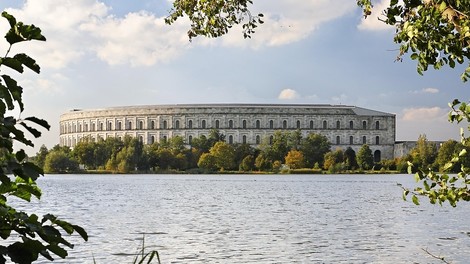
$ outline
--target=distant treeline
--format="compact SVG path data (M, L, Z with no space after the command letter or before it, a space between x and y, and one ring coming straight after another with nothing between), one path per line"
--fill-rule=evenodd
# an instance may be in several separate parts
M427 168L435 170L443 170L446 161L466 147L453 140L446 141L437 152L437 146L433 143L428 141L425 136L420 136L415 147L407 156L390 160L385 160L375 163L371 149L364 144L356 154L352 148L331 150L331 145L325 136L313 133L304 138L299 131L288 132L276 131L272 138L265 138L257 148L247 144L229 144L225 142L225 136L217 130L212 130L207 137L203 135L193 139L188 149L182 137L178 136L147 145L132 137L100 139L96 142L86 137L72 149L68 147L56 145L50 151L43 145L37 154L30 159L44 169L44 173L73 173L83 171L102 171L116 173L127 173L137 171L141 173L175 172L198 173L208 173L225 171L250 172L284 172L313 173L326 172L333 173L374 170L406 172L409 162L413 162L414 168ZM459 168L458 163L451 171Z

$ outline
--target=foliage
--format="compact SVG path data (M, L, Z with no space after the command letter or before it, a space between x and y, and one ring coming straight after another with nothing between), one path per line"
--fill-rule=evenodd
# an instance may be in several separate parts
M44 173L69 173L78 171L79 167L78 162L71 158L68 153L61 149L52 149L47 155L44 164Z
M203 153L200 157L197 165L200 168L212 171L215 171L217 168L216 164L215 157L209 153Z
M302 152L294 149L290 150L292 151L289 151L285 159L286 161L286 165L289 166L290 169L297 169L304 168L304 156Z
M446 65L453 68L458 64L462 64L470 59L470 52L468 48L470 41L470 6L468 1L442 0L425 0L403 1L392 0L383 12L384 15L383 22L395 27L396 31L394 38L394 42L400 45L399 52L397 60L401 60L405 54L410 53L410 58L417 61L417 70L420 75L431 66L437 70ZM363 8L365 18L371 14L372 5L371 0L357 0L357 4ZM467 65L465 70L460 77L465 81L470 77L470 65Z
M452 167L446 167L446 165L453 157L458 155L463 150L469 151L469 147L463 146L462 143L458 142L454 140L449 140L444 142L439 149L437 157L435 162L439 168L441 172L447 171L446 172L458 173L461 169L461 166L470 167L470 157L466 156L460 157L458 161L454 162Z
M350 147L349 147L345 150L344 155L344 159L345 165L348 170L353 170L357 168L358 166L357 162L356 155L355 151Z
M374 164L374 160L373 157L372 152L368 145L364 144L359 150L357 156L357 161L358 165L361 169L368 170L372 168Z
M329 170L333 169L333 168L335 165L343 163L344 157L344 153L342 149L339 148L334 151L326 153L324 159L324 166L323 164L324 169ZM335 170L335 172L339 172L337 171L339 170ZM337 166L336 166L336 169L339 167Z
M0 246L0 263L4 263L8 260L15 263L31 263L37 260L40 254L48 260L53 260L53 254L64 259L67 255L66 247L73 248L71 244L62 237L63 232L70 234L77 232L83 239L87 240L87 234L82 228L59 219L55 215L47 214L42 217L17 210L8 204L9 198L14 197L27 201L41 197L41 192L35 181L43 174L41 169L34 164L26 160L26 155L23 149L14 152L13 147L14 142L32 147L33 144L19 127L29 132L35 137L39 137L42 133L29 124L49 129L50 125L46 121L33 116L21 119L17 119L12 116L6 116L6 110L13 111L17 106L21 114L25 108L22 99L23 88L10 75L2 74L0 80L0 164L1 168L0 179L0 237L5 241ZM4 66L23 74L25 66L36 73L40 73L40 68L34 59L23 53L19 53L11 57L9 54L13 45L18 43L35 40L46 41L38 27L17 22L15 18L6 12L1 15L9 21L10 28L5 37L9 45L6 55L0 59L0 66Z
M252 171L255 167L255 161L254 156L250 155L247 155L242 161L239 166L239 170L247 172L248 171Z
M228 1L224 0L213 1L201 0L195 0L191 1L183 0L174 0L173 7L165 21L168 24L172 24L180 18L186 15L189 19L191 24L188 34L190 40L199 35L210 37L218 37L228 33L228 30L235 25L242 24L244 38L251 38L251 34L255 32L254 30L258 25L264 22L260 19L264 16L260 14L253 16L247 7L252 4L252 0L232 0Z
M312 133L305 138L301 140L301 150L304 154L306 166L309 167L313 167L315 163L323 164L324 159L324 155L329 152L331 148L331 144L325 136L318 134Z
M214 157L215 165L217 168L221 170L221 171L226 170L234 169L235 167L235 152L233 148L230 144L220 141L219 141L210 149L209 153Z
M433 165L435 161L437 154L437 147L434 142L429 142L425 135L420 135L416 143L416 146L410 151L411 158L415 168L422 168L423 170L434 169Z

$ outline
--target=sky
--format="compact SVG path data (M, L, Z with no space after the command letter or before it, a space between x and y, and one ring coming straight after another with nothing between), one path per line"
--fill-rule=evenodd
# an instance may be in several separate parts
M458 139L461 125L448 123L449 102L456 98L467 101L470 94L468 84L462 83L459 77L464 68L434 70L430 69L422 77L416 73L416 63L407 57L401 62L395 62L399 48L393 41L394 28L386 26L378 20L384 4L376 0L374 13L365 21L355 0L253 0L252 13L264 13L264 24L259 26L251 39L244 39L239 27L233 28L226 36L216 39L198 37L190 42L186 33L190 26L185 18L170 26L164 23L164 18L168 15L172 2L167 0L142 0L138 1L116 0L25 0L2 0L0 7L17 17L20 21L40 27L47 38L47 42L30 42L18 45L11 52L24 52L34 58L41 67L40 75L31 72L14 76L24 89L25 110L21 117L34 115L47 120L52 128L34 141L35 148L26 150L33 155L43 143L50 148L59 142L59 119L61 114L73 109L88 109L130 105L228 103L322 104L351 105L396 114L396 141L415 140L423 133L430 140ZM0 22L0 32L6 32L9 23L4 18ZM9 49L5 41L0 41L0 53Z

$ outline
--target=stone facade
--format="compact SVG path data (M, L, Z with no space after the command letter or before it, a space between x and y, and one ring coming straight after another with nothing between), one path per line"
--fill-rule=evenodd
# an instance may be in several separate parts
M330 140L333 149L351 147L357 152L363 144L368 144L375 156L376 160L393 158L396 129L395 120L396 115L353 106L335 105L324 105L250 104L194 104L189 105L164 105L117 107L103 109L83 110L76 109L61 115L60 124L60 145L74 147L77 142L86 137L90 137L95 140L99 138L116 137L122 138L127 135L138 138L147 145L165 138L180 136L190 143L192 139L207 134L214 128L225 134L227 143L245 143L256 145L260 143L264 138L269 137L277 130L292 131L299 129L304 137L311 133L322 134Z

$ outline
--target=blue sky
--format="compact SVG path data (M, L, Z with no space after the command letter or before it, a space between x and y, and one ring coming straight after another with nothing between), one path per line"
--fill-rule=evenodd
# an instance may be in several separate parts
M29 53L43 67L40 75L30 73L17 77L25 90L26 113L22 116L36 115L49 121L53 128L35 143L38 148L43 143L49 148L58 143L58 125L60 114L72 109L99 108L113 106L189 103L296 103L353 105L397 114L397 140L416 140L420 134L426 134L429 140L459 139L459 125L447 123L448 102L456 98L468 101L468 84L461 83L459 76L463 69L434 71L430 69L423 77L416 73L415 62L407 58L402 62L395 62L398 46L393 43L393 28L386 27L377 21L378 12L364 22L354 0L275 0L254 0L253 11L265 13L265 20L251 40L245 40L237 27L229 35L218 39L197 38L189 43L186 33L189 27L184 19L171 26L164 25L163 20L171 6L171 1L80 0L68 1L50 0L6 1L0 2L0 6L27 23L33 23L41 28L48 40L44 43L28 43L14 50ZM5 33L8 23L0 20L0 30ZM0 50L6 50L6 43L0 43ZM375 4L379 12L381 3Z

